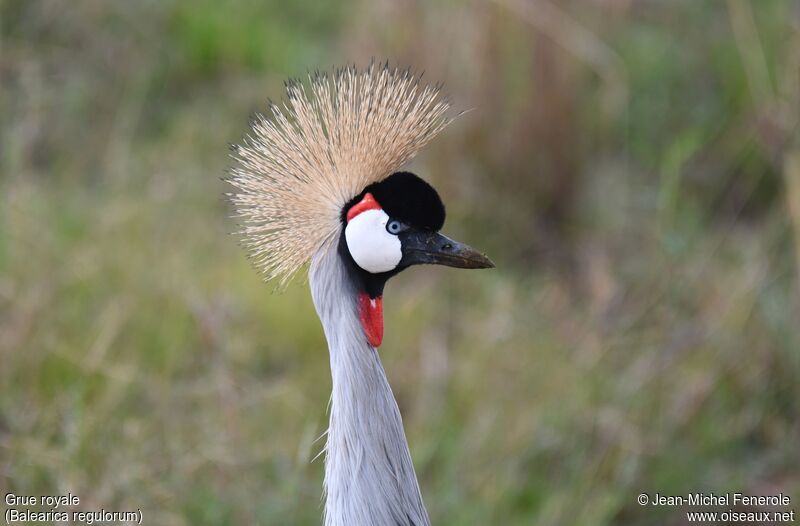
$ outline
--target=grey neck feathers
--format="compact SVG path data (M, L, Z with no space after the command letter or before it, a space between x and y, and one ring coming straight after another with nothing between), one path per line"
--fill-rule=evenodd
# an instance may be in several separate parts
M357 296L334 245L320 249L313 257L309 274L313 301L322 323L329 347L332 377L332 392L325 462L325 526L429 526L430 522L423 503L404 432L401 417L376 349L369 345L361 327L357 311Z

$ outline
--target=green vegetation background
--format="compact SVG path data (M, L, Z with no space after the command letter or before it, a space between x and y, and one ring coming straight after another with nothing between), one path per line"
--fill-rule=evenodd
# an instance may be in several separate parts
M325 342L303 281L278 294L260 280L229 233L236 228L222 197L229 145L246 134L248 117L282 95L284 78L348 63L367 64L371 57L426 71L425 78L443 83L457 110L469 110L426 150L412 167L438 186L449 208L447 232L487 251L499 268L481 273L424 268L399 276L386 290L386 343L380 350L403 413L423 492L435 525L578 525L683 523L679 509L639 507L638 493L684 494L690 491L786 493L800 503L800 142L800 9L795 1L509 0L421 2L212 1L2 0L0 9L0 491L34 495L73 492L87 509L142 510L147 525L319 524L322 463L319 459L330 384Z

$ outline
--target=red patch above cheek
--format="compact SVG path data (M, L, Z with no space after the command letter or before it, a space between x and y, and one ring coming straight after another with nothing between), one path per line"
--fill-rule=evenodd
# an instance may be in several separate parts
M370 345L377 347L381 345L383 336L384 329L382 309L382 295L371 299L367 293L358 293L358 311L361 324Z
M375 209L380 210L381 206L377 202L372 194L368 192L364 196L360 202L352 206L348 211L346 217L348 222L361 213L365 211Z

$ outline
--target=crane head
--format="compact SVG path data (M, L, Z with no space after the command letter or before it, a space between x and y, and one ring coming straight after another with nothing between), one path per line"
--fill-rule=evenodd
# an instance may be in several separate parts
M368 342L377 347L383 335L382 294L386 280L411 265L436 264L462 268L485 268L493 266L490 260L473 249L439 234L446 213L437 192L418 176L398 170L453 120L448 115L449 103L440 94L441 85L427 85L413 72L373 63L363 71L349 65L330 74L315 72L306 82L291 81L286 84L287 99L281 104L269 104L267 114L257 113L242 144L232 146L234 162L228 181L235 189L228 195L240 221L242 241L256 267L269 279L279 279L282 285L316 255L337 251L358 294L358 309Z
M358 291L360 316L366 336L372 345L379 346L383 335L382 295L386 280L412 265L435 264L468 269L493 268L494 264L489 258L471 247L453 240L439 233L445 218L445 208L437 192L426 182L410 172L396 172L380 182L371 184L342 209L342 233L340 237L339 252Z

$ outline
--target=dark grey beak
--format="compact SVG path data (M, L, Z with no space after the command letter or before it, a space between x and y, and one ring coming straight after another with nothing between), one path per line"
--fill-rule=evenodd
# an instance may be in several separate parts
M495 268L494 263L484 255L471 247L448 238L436 232L412 230L399 235L402 246L402 257L399 266L404 267L421 264L435 264L467 269Z

